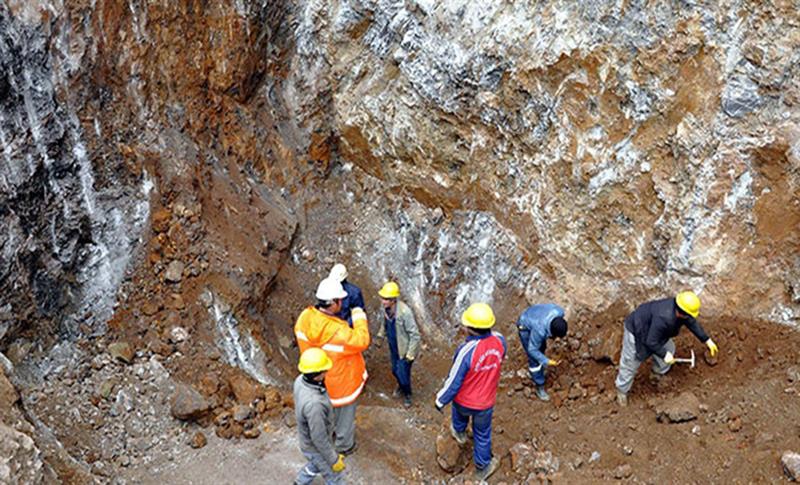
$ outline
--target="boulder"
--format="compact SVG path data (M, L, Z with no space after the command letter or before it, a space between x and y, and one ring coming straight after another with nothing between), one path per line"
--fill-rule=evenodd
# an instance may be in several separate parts
M170 343L177 344L182 342L188 339L189 335L186 329L180 326L172 327L169 333L169 339Z
M211 409L211 404L198 392L194 389L184 384L178 384L172 400L171 413L175 418L183 420L195 420L204 416Z
M204 433L200 431L194 434L190 442L190 447L197 449L204 447L207 443L207 439Z
M511 464L515 472L520 473L528 469L527 465L532 462L531 456L535 451L533 447L528 444L520 442L515 444L510 448Z
M166 269L165 276L165 280L167 281L176 283L181 281L183 272L185 267L184 263L178 260L172 260L169 264Z
M512 467L515 472L522 474L533 473L539 475L549 475L557 472L559 468L559 460L549 451L537 451L530 445L526 443L518 443L510 448Z
M436 439L436 452L437 462L444 471L451 473L459 473L466 467L470 460L470 454L467 446L459 446L457 442L451 436L449 430L449 423L446 423L440 431Z
M244 375L238 374L233 376L229 380L229 385L238 403L251 405L256 399L263 397L264 393L260 385Z
M111 356L114 360L123 362L128 364L132 362L134 357L134 351L130 344L126 342L116 342L108 345L108 351Z
M614 478L620 480L628 478L632 475L633 471L631 465L627 464L624 464L619 466L614 470L613 474Z
M234 421L241 423L247 420L252 416L253 412L253 408L249 405L238 404L233 407L232 412L233 417Z
M791 481L796 481L800 480L800 453L785 451L781 460L784 472Z
M662 403L656 406L656 417L659 422L664 422L677 423L689 421L696 419L700 412L700 401L692 392L684 392L677 397Z
M0 483L7 484L17 483L21 484L36 483L42 483L44 478L44 465L42 461L40 452L33 441L29 436L0 423Z
M622 328L619 326L608 327L598 336L589 341L590 353L593 360L600 362L605 361L617 364L622 341Z

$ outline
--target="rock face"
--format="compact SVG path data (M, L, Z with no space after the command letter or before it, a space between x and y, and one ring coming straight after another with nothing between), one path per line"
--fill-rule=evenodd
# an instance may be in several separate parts
M679 423L696 419L700 412L700 401L692 392L684 392L675 398L659 404L656 409L656 417L658 421L662 422Z
M798 133L800 87L786 73L800 44L797 15L789 2L774 6L756 2L743 8L718 2L652 9L641 3L603 1L550 3L535 6L516 2L376 2L342 0L330 2L298 2L297 49L291 63L287 100L312 146L319 130L338 135L339 154L392 189L411 194L428 209L429 221L440 208L455 219L464 211L479 212L494 229L484 248L486 254L499 251L506 236L517 246L508 255L524 255L524 288L531 300L546 295L596 312L622 301L630 309L636 301L686 287L702 290L704 312L721 312L748 301L737 312L794 324L800 316L797 251L800 235L794 228L800 222ZM445 254L436 237L458 238L446 225L408 251ZM490 298L495 287L472 273L473 284L461 291ZM422 261L424 280L434 283L435 263ZM770 21L773 14L788 20L782 26ZM321 99L330 111L316 111Z
M44 470L39 451L30 437L0 423L0 482L10 484L34 484L41 483L44 476Z

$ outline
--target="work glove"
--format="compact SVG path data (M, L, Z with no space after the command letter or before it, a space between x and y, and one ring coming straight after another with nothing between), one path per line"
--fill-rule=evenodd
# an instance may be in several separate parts
M547 363L547 366L550 367L555 367L559 365L561 360L549 359Z
M341 472L345 469L344 456L343 454L339 454L338 457L338 461L331 466L332 470L337 473Z
M709 338L706 342L706 344L710 352L712 358L716 356L718 352L718 348L716 344Z
M674 355L670 352L666 352L666 354L663 360L666 364L671 365L675 363L675 359Z

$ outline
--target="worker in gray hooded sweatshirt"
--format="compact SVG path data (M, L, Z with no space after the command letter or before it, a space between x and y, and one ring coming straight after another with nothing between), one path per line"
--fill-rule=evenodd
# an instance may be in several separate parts
M295 410L298 434L301 451L307 460L306 464L298 473L293 484L304 485L312 483L316 475L322 475L326 484L343 484L342 473L345 467L343 455L336 452L333 439L335 424L333 408L324 384L325 374L334 365L323 349L312 347L303 352L299 361L298 368L302 374L294 382L294 392Z

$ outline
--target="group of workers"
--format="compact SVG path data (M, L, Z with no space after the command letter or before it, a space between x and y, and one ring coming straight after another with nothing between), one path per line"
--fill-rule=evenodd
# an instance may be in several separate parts
M316 475L322 475L327 484L343 483L344 457L356 451L355 430L356 400L363 390L368 376L362 353L371 343L361 290L347 281L347 269L338 263L316 289L316 304L303 310L293 329L301 353L298 366L300 373L294 384L294 397L300 448L307 461L294 480L296 484L310 484ZM452 402L450 432L460 446L466 445L468 423L472 422L473 458L477 480L484 481L499 468L499 460L492 455L492 417L503 361L508 353L505 337L493 329L497 319L489 304L477 302L470 305L462 314L461 322L467 331L467 339L456 348L450 371L435 398L435 408L439 411ZM697 321L701 302L694 292L684 291L673 297L643 303L625 319L622 350L616 380L617 402L624 407L639 366L649 357L653 357L653 372L657 377L666 374L675 362L675 345L672 339L684 325L716 356L718 349ZM387 339L392 372L397 382L396 396L402 397L405 407L412 406L411 371L420 343L420 333L412 311L400 298L400 287L390 280L378 292L382 305L383 324L377 336ZM544 402L550 399L545 389L546 370L561 363L545 355L547 339L566 337L568 329L564 308L552 302L528 307L516 321L520 342L528 357L528 371L536 389L536 397Z

